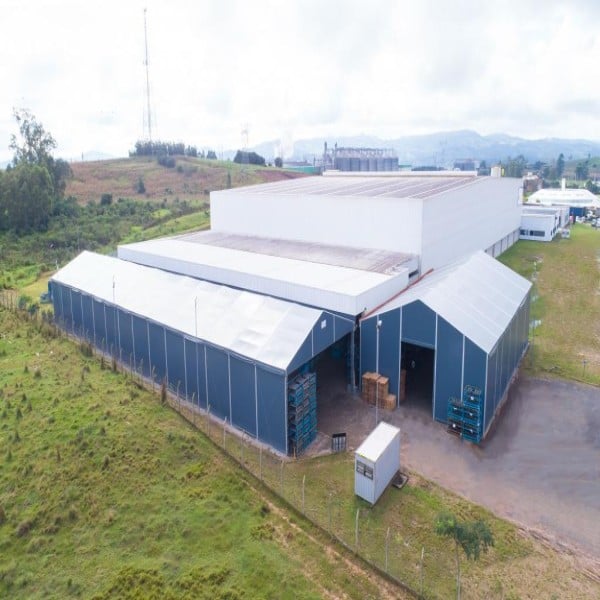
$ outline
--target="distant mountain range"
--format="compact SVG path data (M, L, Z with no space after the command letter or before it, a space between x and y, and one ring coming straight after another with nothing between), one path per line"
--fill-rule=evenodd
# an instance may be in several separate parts
M537 161L548 162L555 160L561 152L567 160L575 160L600 155L600 143L588 140L551 138L533 140L510 136L505 134L494 134L483 136L474 131L462 130L458 131L400 137L396 139L385 139L365 135L327 139L329 149L337 143L338 147L363 147L392 148L396 151L400 163L414 166L425 165L451 167L455 160L466 159L485 160L489 165L508 158L523 155L530 164ZM323 155L324 138L295 140L293 155L284 157L287 159L312 161L314 157L319 158ZM276 140L259 144L252 149L270 161L274 160L279 144Z

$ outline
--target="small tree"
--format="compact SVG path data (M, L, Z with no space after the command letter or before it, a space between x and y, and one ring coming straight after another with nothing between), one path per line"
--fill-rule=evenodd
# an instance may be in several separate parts
M142 176L139 176L138 182L137 185L137 193L140 194L144 194L146 191L145 185L143 180Z
M460 585L461 583L459 547L462 548L468 559L478 560L482 550L486 552L490 546L494 546L494 540L491 531L486 523L480 520L472 521L459 521L456 516L450 513L442 513L437 517L435 525L436 533L441 536L452 538L455 544L456 565L457 571L457 599L460 600Z
M281 157L276 157L274 161L275 167L280 168L282 168L283 162Z

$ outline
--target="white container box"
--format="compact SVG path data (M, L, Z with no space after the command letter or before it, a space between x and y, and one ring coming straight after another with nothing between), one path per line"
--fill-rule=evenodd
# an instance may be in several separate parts
M400 428L381 421L355 452L355 494L373 505L379 498L400 468Z

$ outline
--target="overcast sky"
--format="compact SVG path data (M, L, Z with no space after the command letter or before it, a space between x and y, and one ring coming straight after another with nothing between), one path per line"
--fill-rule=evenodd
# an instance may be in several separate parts
M338 135L372 134L388 139L406 135L470 128L482 134L501 132L528 138L559 137L600 140L600 1L546 1L397 0L180 0L160 1L120 0L84 1L2 0L0 24L0 161L10 159L9 136L16 131L12 107L28 107L59 142L57 154L70 159L95 150L122 157L145 132L144 6L147 12L153 139L175 140L220 151L240 147L246 123L250 145L279 138L288 149L295 138L322 137L333 143Z

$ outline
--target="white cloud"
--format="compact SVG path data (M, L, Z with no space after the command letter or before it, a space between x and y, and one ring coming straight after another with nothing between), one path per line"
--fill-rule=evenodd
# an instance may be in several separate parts
M15 129L11 107L28 106L59 142L59 153L72 158L92 149L123 155L142 134L145 99L143 8L147 7L154 136L219 149L239 147L243 125L248 123L250 144L281 137L288 146L293 138L365 133L387 137L454 129L474 129L482 133L505 132L526 137L583 137L600 140L600 82L595 67L599 51L600 3L593 0L574 2L508 0L497 4L470 0L380 0L371 2L299 0L295 2L216 0L198 2L149 0L88 2L40 1L20 2L9 0L0 24L3 53L0 69L3 92L0 96L0 161L9 158L8 141Z

